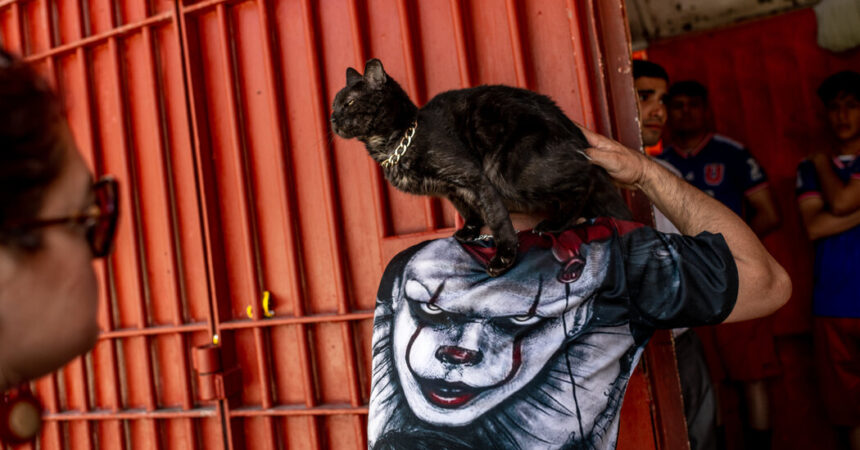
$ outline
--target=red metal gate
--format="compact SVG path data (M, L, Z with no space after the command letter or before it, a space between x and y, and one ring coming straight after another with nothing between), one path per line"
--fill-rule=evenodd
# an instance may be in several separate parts
M362 67L366 57L379 57L419 104L446 89L489 83L517 84L553 96L570 117L634 146L639 146L623 2L579 0L421 0L185 0L0 0L3 44L34 62L61 92L76 139L96 172L111 172L124 181L122 199L127 206L119 231L116 253L100 269L103 289L100 323L103 330L95 351L35 384L49 412L41 448L364 448L369 382L371 321L377 281L389 257L414 242L451 233L458 219L448 204L394 192L358 144L332 138L328 128L329 101L344 83L346 66ZM672 374L671 341L658 337L658 346L648 352L652 373L634 375L622 419L622 448L678 448L679 398ZM208 355L213 366L199 376L192 370L193 348L209 344L216 336L219 344Z

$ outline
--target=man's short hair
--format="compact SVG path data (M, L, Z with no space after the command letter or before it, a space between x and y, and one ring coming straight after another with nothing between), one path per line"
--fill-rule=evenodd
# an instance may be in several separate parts
M669 80L668 75L663 67L651 61L635 59L633 62L633 74L634 80L642 77L659 78L665 80L668 84Z
M849 94L860 102L860 73L848 70L836 73L830 76L823 81L817 90L817 94L825 105L835 99L841 94Z
M667 93L667 98L670 100L675 97L680 95L697 98L700 98L707 103L708 97L708 92L706 87L700 83L694 80L686 80L684 81L680 81L672 84Z

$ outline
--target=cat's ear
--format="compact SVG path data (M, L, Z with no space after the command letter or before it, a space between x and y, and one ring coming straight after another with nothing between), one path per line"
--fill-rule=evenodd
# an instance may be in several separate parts
M364 77L367 82L373 86L381 86L386 82L387 78L381 61L375 58L368 61L365 66Z
M358 81L362 79L362 75L358 71L351 67L346 69L346 77L347 85L351 85Z

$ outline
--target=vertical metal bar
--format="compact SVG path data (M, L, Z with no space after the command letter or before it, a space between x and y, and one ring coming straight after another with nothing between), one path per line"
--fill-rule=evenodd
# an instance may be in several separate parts
M169 306L172 325L182 325L182 282L177 253L177 247L176 231L178 227L174 208L168 206L170 213L162 220L166 220L172 237L169 241L171 243L165 251L169 253L169 258L174 286L173 299ZM149 81L148 86L149 94L153 98L152 122L165 127L158 108L160 90L153 47L153 38L150 26L142 28L142 35L144 42L144 68ZM161 160L161 169L164 197L167 204L171 205L175 204L171 180L170 158L166 151L162 138L163 134L159 132L159 137L153 140L154 150ZM191 410L194 405L191 391L188 361L184 357L174 362L179 366L179 370L183 375L181 379L165 379L161 380L163 384L180 384L182 409ZM193 422L189 419L167 419L183 429L185 436L194 436ZM185 354L187 337L179 331L176 335L177 341L171 342L167 345L178 346L177 353ZM195 448L197 443L193 440L189 440L191 448ZM149 15L149 5L146 4L145 16Z
M128 158L129 152L127 120L128 114L125 109L122 72L119 54L120 50L116 37L112 36L108 40L108 47L111 61L113 80L115 89L118 94L115 106L120 118L120 147L118 151L122 153L128 175L129 197L130 201L129 210L133 225L132 230L134 234L132 238L136 248L132 250L136 257L136 276L144 298L148 298L150 294L143 271L146 263L146 249L142 240L141 231L141 211L136 189L139 184L135 166ZM144 335L131 339L144 354L135 356L143 363L147 383L143 386L134 386L144 391L145 407L148 412L157 409L157 400L155 394L149 337ZM157 427L154 419L146 419L139 422L145 427L141 432L147 436L147 442L151 442L155 448L160 448L160 442L157 438ZM140 331L146 327L147 312L145 306L146 302L137 302L137 321L136 326ZM111 28L117 28L115 11L116 3L110 2L110 22Z
M46 36L46 41L48 45L48 50L52 49L55 45L53 33L51 31L53 28L47 0L41 0L41 6L40 11L43 21L46 26L42 31ZM45 61L47 68L47 72L51 74L49 81L54 89L58 89L57 79L55 65L53 57L47 57Z
M211 244L213 239L209 220L206 219L213 214L209 211L209 204L205 199L205 188L202 176L201 152L202 140L200 136L200 126L198 118L199 112L193 99L194 89L192 77L190 72L191 64L189 53L188 30L186 18L180 2L176 2L175 23L180 33L180 45L183 61L183 76L186 88L186 101L188 115L189 131L193 145L197 195L199 200L201 231L205 242L204 249L207 279L207 286L210 299L210 307L217 303L219 289L214 275L216 271L214 267ZM220 328L220 319L217 313L217 309L213 308L210 312L207 325L213 335L218 335Z
M307 47L308 66L311 73L310 79L313 83L311 94L313 100L311 105L314 113L319 145L322 147L318 153L322 170L321 177L326 204L327 220L326 226L328 233L331 237L331 255L342 255L343 241L336 223L337 212L333 177L331 171L330 149L326 148L326 135L327 121L324 117L324 110L322 78L317 68L320 66L318 58L317 41L317 33L314 25L312 5L309 0L301 0L304 16ZM338 292L338 314L344 314L348 311L346 281L343 267L344 263L342 256L338 256L333 259L332 273L336 292Z
M591 49L592 61L592 65L597 68L595 75L601 83L599 105L603 118L608 126L614 128L616 138L625 145L632 148L641 148L641 135L636 119L636 106L631 69L629 36L623 2L596 2L588 1L590 25L588 31L592 38ZM657 425L656 436L661 448L684 448L687 443L680 388L677 379L677 369L671 335L668 330L661 330L652 337L643 357L648 367L648 376L654 400L653 417ZM640 220L650 220L651 209L649 200L641 194L627 197L635 217ZM611 129L605 128L604 134Z
M73 404L76 409L86 412L90 409L87 390L87 377L85 364L82 356L76 358L62 370L62 375L66 380L66 399L68 404ZM90 421L77 421L72 423L73 427L72 436L76 445L92 448ZM40 16L45 26L40 30L48 46L47 50L53 49L55 43L52 28L51 17L47 0L40 0ZM55 92L61 92L57 77L56 67L53 56L48 56L45 61L49 81Z
M391 234L391 225L389 219L389 208L387 200L387 196L386 183L379 168L377 163L371 159L368 159L367 164L373 195L373 199L376 215L377 235L380 239ZM348 0L347 3L351 34L354 48L355 64L356 68L362 70L367 57L364 50L366 44L362 32L363 28L358 11L357 0Z
M13 3L11 6L14 28L12 35L16 36L18 48L10 48L10 50L15 51L21 55L23 55L26 51L26 44L24 40L23 29L21 20L20 7L18 3ZM4 45L9 45L8 43L4 43Z
M583 46L585 60L589 62L591 70L589 74L590 88L582 92L591 92L594 107L592 116L596 119L593 127L597 132L607 135L614 135L610 115L608 94L608 89L603 71L606 64L603 56L600 52L600 34L596 20L595 0L584 0L578 1L568 0L568 7L573 11L579 11L577 15L585 29L580 33L580 37L584 37L587 42Z
M275 130L282 130L285 122L277 102L280 97L275 72L275 62L272 49L271 34L268 30L272 29L266 0L258 0L258 9L262 26L260 27L264 58L266 62L265 67L266 84L270 94L269 110L272 117ZM304 314L301 300L302 295L300 288L302 283L300 269L299 246L295 243L297 230L295 228L296 202L290 198L282 198L280 202L282 206L281 211L282 222L290 227L290 233L287 234L285 250L290 257L292 270L288 273L291 288L290 297L294 303L293 315L300 316ZM305 325L298 325L297 329L300 336L299 347L301 370L304 375L305 380L306 394L312 384L310 365L310 352L307 340L307 334ZM272 136L274 148L284 149L283 134L274 130ZM287 176L278 181L280 186L288 186ZM279 160L279 166L286 169L285 161Z
M566 9L570 12L568 16L568 22L570 31L572 51L584 63L576 65L575 70L578 85L576 90L581 93L589 92L589 72L584 61L588 61L586 49L583 42L579 16L582 12L577 8L575 0L567 0L566 5ZM593 120L594 114L593 109L586 95L578 95L581 109L584 113L584 125L589 128L596 128Z
M231 49L229 45L230 37L226 8L223 3L216 6L219 27L221 56L224 62L223 71L227 86L226 90L228 109L227 113L231 124L231 137L235 158L233 166L238 180L247 180L247 160L241 134L236 87L232 63L233 59ZM255 234L256 230L252 211L249 202L248 196L253 194L248 183L245 183L245 195L240 195L240 216L245 218L241 222L242 236L246 239L251 241L249 246L252 253L247 259L249 263L254 260L254 267L249 264L246 267L248 279L256 280L255 291L253 295L252 309L255 317L263 317L258 300L261 296L263 290ZM270 387L271 383L267 365L263 331L260 327L254 327L252 331L256 355L258 378L260 385L261 406L265 409L271 408L272 404ZM273 426L271 417L264 417L268 434L263 440L274 442Z
M317 48L317 33L313 18L312 3L308 0L301 0L307 48L307 63L313 84L311 92L313 112L316 118L316 129L320 146L318 153L322 170L321 177L327 215L328 219L326 224L327 232L330 237L331 253L333 257L332 277L338 297L338 313L342 314L348 311L346 284L342 255L343 241L336 223L336 200L331 171L332 163L329 157L330 152L325 144L327 140L325 131L327 122L323 114L324 108L322 78L317 68L321 66L321 62ZM314 448L318 448L320 443L315 421L311 419ZM311 398L312 392L306 392L306 398ZM310 390L310 384L305 387Z
M362 30L361 23L358 17L359 13L358 11L357 0L347 0L348 15L350 20L353 47L353 51L355 58L355 67L361 70L366 60L365 50L365 44L361 30Z
M128 161L128 132L125 121L127 114L123 97L123 80L119 55L120 49L115 37L110 37L108 43L111 59L113 79L117 92L122 93L116 100L115 108L123 119L120 123L121 130L121 151L125 158L130 179L127 181L133 202L129 207L135 227L134 228L138 268L137 273L141 286L145 286L147 280L141 271L140 264L144 262L145 257L141 257L140 252L145 251L144 247L140 241L140 209L136 194L138 185L134 165ZM146 302L137 302L137 319L135 325L139 331L147 327L146 319L148 315L145 306ZM150 411L156 409L156 402L152 383L146 385L146 408ZM147 355L145 365L150 381L152 381L152 374L151 361ZM144 340L144 347L148 348L148 338L144 335L139 338ZM148 296L145 287L143 295Z
M86 413L90 410L86 389L86 381L85 366L82 356L76 358L62 369L63 375L66 379L66 391L67 401L70 406L74 405L73 409ZM91 425L90 421L84 420L71 422L72 429L70 434L75 447L93 448L93 443L91 437Z
M518 18L519 16L517 8L516 0L506 0L506 8L507 18L512 47L512 53L517 82L517 86L528 89L529 85L525 64L525 57L522 46L521 29Z
M452 27L454 31L454 37L458 62L458 66L461 88L467 88L472 86L472 78L466 41L462 12L462 5L460 0L450 0L449 2L452 20ZM464 224L464 218L459 214L455 214L455 228L461 228Z
M418 93L418 85L415 67L415 62L413 48L414 44L410 26L409 13L405 0L397 0L397 8L401 34L404 63L406 70L406 78L408 91L417 104L423 104L426 93ZM437 219L438 215L438 201L431 197L424 197L423 201L424 205L425 225L428 231L438 229Z
M458 67L461 85L462 88L467 88L472 86L472 76L470 67L469 56L466 40L465 31L466 29L463 20L461 0L450 0L450 5L453 29L458 61Z
M56 413L60 411L59 395L57 391L56 378L60 375L59 371L35 381L40 400L46 413ZM51 426L44 429L41 437L42 441L48 440L48 448L61 448L62 436L59 426Z
M226 113L230 123L230 142L234 150L234 160L232 165L237 180L244 180L246 162L244 158L244 147L242 141L235 88L235 82L232 64L232 53L229 44L230 40L227 21L227 14L223 3L216 6L220 38L220 51L225 66L221 67L227 85L225 89L228 108ZM241 236L246 240L250 240L254 231L251 222L250 206L248 204L247 191L238 197L241 203L239 213L244 220L240 221ZM253 255L245 255L248 263L243 265L244 275L247 279L257 281L256 290L259 290L259 279L257 271L251 263L254 259ZM251 305L254 317L261 317L260 307L256 300L261 292L254 292L251 296L253 300ZM251 245L246 245L249 254Z
M271 134L273 147L282 151L285 147L283 134L277 130L283 130L287 121L283 116L277 100L282 97L282 91L279 87L275 68L276 64L272 46L272 37L269 30L274 29L270 18L266 0L257 0L261 26L260 30L263 47L263 55L266 62L264 66L266 85L270 93L269 112L271 114L275 130ZM280 215L282 223L289 227L290 231L286 236L286 248L282 250L290 257L292 270L287 274L290 280L291 291L288 296L296 302L298 307L301 302L296 301L301 297L300 285L301 281L299 247L296 243L296 228L294 218L297 214L295 201L287 195L282 195L280 205ZM283 172L283 177L276 182L281 186L287 187L292 180L289 180L287 174ZM278 166L287 170L283 157L283 152L278 152ZM278 191L285 194L284 189Z
M152 41L153 37L149 27L144 27L142 33L145 44L145 51L144 66L150 81L149 88L151 97L157 101L159 93L158 79ZM173 203L172 193L169 170L169 159L163 142L161 138L153 140L154 152L160 155L164 165L162 169L164 174L164 190L166 194L168 203ZM178 270L173 270L174 285L176 289L174 300L170 305L171 325L182 325L181 284L181 275ZM182 404L184 409L190 409L194 406L191 392L191 388L187 378L183 384L183 395ZM171 247L169 251L171 264L174 269L179 266L175 248ZM153 122L158 123L162 122L157 106L151 111ZM169 225L174 235L177 227L175 217L171 214L169 218ZM179 333L180 347L184 349L186 340L183 333ZM184 359L176 363L181 364L183 372L189 372ZM176 242L175 238L170 242Z
M626 15L623 2L596 2L597 23L602 53L604 58L608 92L608 98L611 102L611 115L616 133L616 138L625 145L632 148L641 148L641 132L637 124L637 104L633 85L631 56L632 52Z
M188 117L189 133L192 138L193 163L195 170L195 186L197 194L199 209L199 221L204 242L203 250L206 269L206 282L209 298L210 313L207 322L212 335L220 337L219 297L220 287L224 280L218 280L218 271L213 260L214 245L219 245L214 242L212 224L213 212L206 194L207 190L207 176L204 166L201 146L202 142L197 108L194 93L193 77L191 71L190 49L188 35L188 26L182 2L174 2L174 22L177 27L179 38L179 44L182 57L182 70L185 87L185 101ZM220 399L217 403L218 418L222 426L224 449L229 450L234 450L234 435L230 422L230 404L226 401Z
M86 119L86 127L87 139L91 146L91 160L92 166L97 173L103 173L103 163L96 153L98 147L96 138L97 134L94 129L96 121L93 111L93 100L90 87L91 81L87 67L87 54L84 47L77 47L76 52L78 63L79 78L84 81L81 86L82 92L81 98L85 99L82 105ZM101 275L102 291L105 295L100 298L101 323L107 328L103 331L110 331L114 328L111 297L115 297L115 290L111 288L113 281L113 271L111 265L99 260L97 264ZM109 362L108 373L112 380L113 391L111 397L117 402L121 402L119 371L116 362L116 341L108 338L106 345L109 350ZM114 435L118 437L120 445L125 446L124 435L120 430L120 421L110 421L105 424L99 424L98 427L111 426ZM80 0L77 1L78 23L81 37L85 32L83 13ZM123 406L115 403L111 405L114 411ZM102 441L100 445L113 445ZM103 370L98 373L103 375L107 373Z
M404 64L406 71L407 90L411 96L417 100L417 103L421 103L417 89L417 80L415 70L415 65L413 49L413 42L407 7L404 0L397 0L397 9L401 35Z

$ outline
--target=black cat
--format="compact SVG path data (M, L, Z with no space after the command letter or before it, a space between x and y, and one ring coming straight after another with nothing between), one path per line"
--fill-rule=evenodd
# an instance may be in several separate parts
M485 223L492 231L497 250L486 271L492 276L498 276L513 264L517 253L518 241L508 212L550 212L551 216L536 227L537 231L559 231L570 226L580 217L610 216L627 220L631 214L604 170L591 164L581 151L589 146L581 130L547 97L527 90L499 85L448 91L435 96L422 108L418 109L396 81L386 74L380 60L372 59L366 63L364 76L351 67L346 70L347 85L335 96L331 121L333 132L344 138L356 138L364 143L371 157L381 165L386 179L397 188L408 193L448 197L466 222L453 236L462 242L475 239Z

